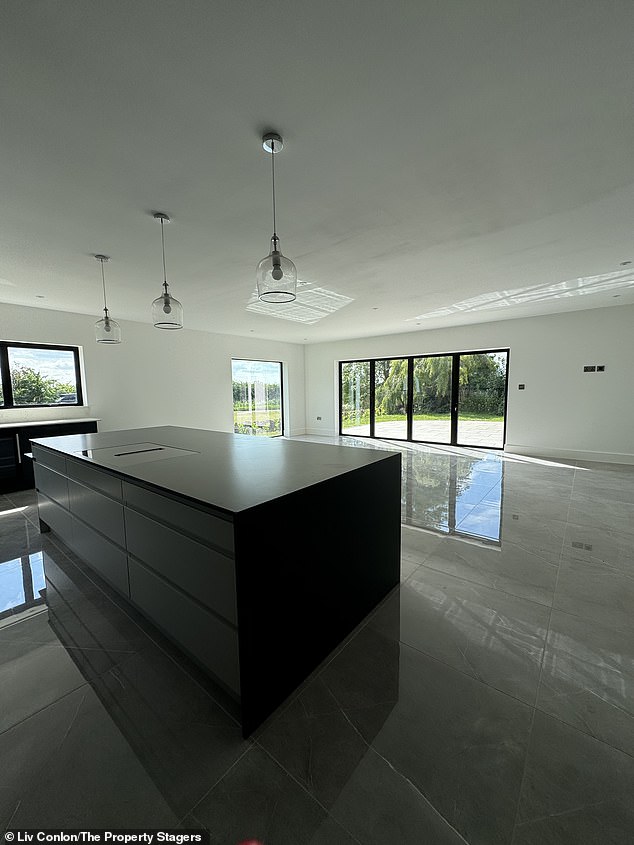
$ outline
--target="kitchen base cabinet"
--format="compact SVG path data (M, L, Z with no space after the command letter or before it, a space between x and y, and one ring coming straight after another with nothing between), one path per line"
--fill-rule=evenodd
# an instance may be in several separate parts
M60 420L18 423L0 424L0 493L7 493L35 487L34 473L32 463L28 456L31 450L30 439L51 436L98 432L98 420L92 419Z

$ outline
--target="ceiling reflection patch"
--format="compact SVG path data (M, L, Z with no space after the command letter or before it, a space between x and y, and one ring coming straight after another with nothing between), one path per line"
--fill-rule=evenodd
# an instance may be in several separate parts
M519 305L583 295L603 293L630 287L634 284L634 273L629 269L592 276L573 279L551 284L533 285L515 289L489 292L462 301L458 303L405 319L409 321L449 316L457 313L496 309Z
M302 289L295 301L281 306L259 301L255 292L246 306L246 310L282 319L308 324L314 324L351 303L354 299L320 287L307 288L308 283L298 282L298 289Z

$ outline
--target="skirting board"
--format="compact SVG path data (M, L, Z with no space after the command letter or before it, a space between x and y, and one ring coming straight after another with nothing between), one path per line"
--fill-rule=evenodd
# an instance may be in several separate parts
M517 454L529 457L541 457L557 459L576 460L609 463L616 463L634 465L634 454L623 453L601 452L527 446L507 443L504 448L505 453Z
M530 457L540 457L556 459L576 460L634 465L634 454L622 453L599 452L527 446L507 443L504 448L504 453L515 454ZM300 433L311 436L334 437L338 435L336 431L325 429L314 429L308 428ZM299 432L293 432L292 436L298 436Z
M312 436L316 436L333 437L338 436L338 431L334 430L327 429L321 428L306 428L305 431L301 432L303 434Z

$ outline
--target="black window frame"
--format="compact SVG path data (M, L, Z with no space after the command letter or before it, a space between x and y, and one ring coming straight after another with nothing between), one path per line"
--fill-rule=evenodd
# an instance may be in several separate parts
M79 347L66 345L34 343L28 342L0 341L0 381L2 388L3 402L0 406L0 413L4 410L9 410L44 407L76 407L84 405ZM8 351L13 348L24 348L51 351L73 352L75 370L76 402L68 403L15 404L13 394Z

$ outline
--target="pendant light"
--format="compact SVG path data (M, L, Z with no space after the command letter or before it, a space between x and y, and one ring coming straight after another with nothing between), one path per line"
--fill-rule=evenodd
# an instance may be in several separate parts
M297 271L293 262L282 254L279 248L279 239L276 232L276 207L275 184L275 156L283 149L283 139L278 133L269 132L263 135L262 142L264 150L271 154L272 176L273 222L273 230L270 253L260 261L257 267L257 282L258 298L262 301L272 303L284 303L296 300Z
M110 261L109 256L98 254L93 257L101 263L101 272L104 302L104 317L95 323L96 343L116 344L121 343L121 329L119 324L114 320L110 318L107 306L106 295L106 290L104 270L104 263Z
M179 329L183 328L183 309L181 303L169 293L166 277L165 247L164 236L164 224L170 222L170 217L166 214L162 212L157 212L153 214L153 218L159 220L161 225L161 235L163 270L164 280L163 284L164 290L162 294L152 302L152 315L154 327L161 329Z

